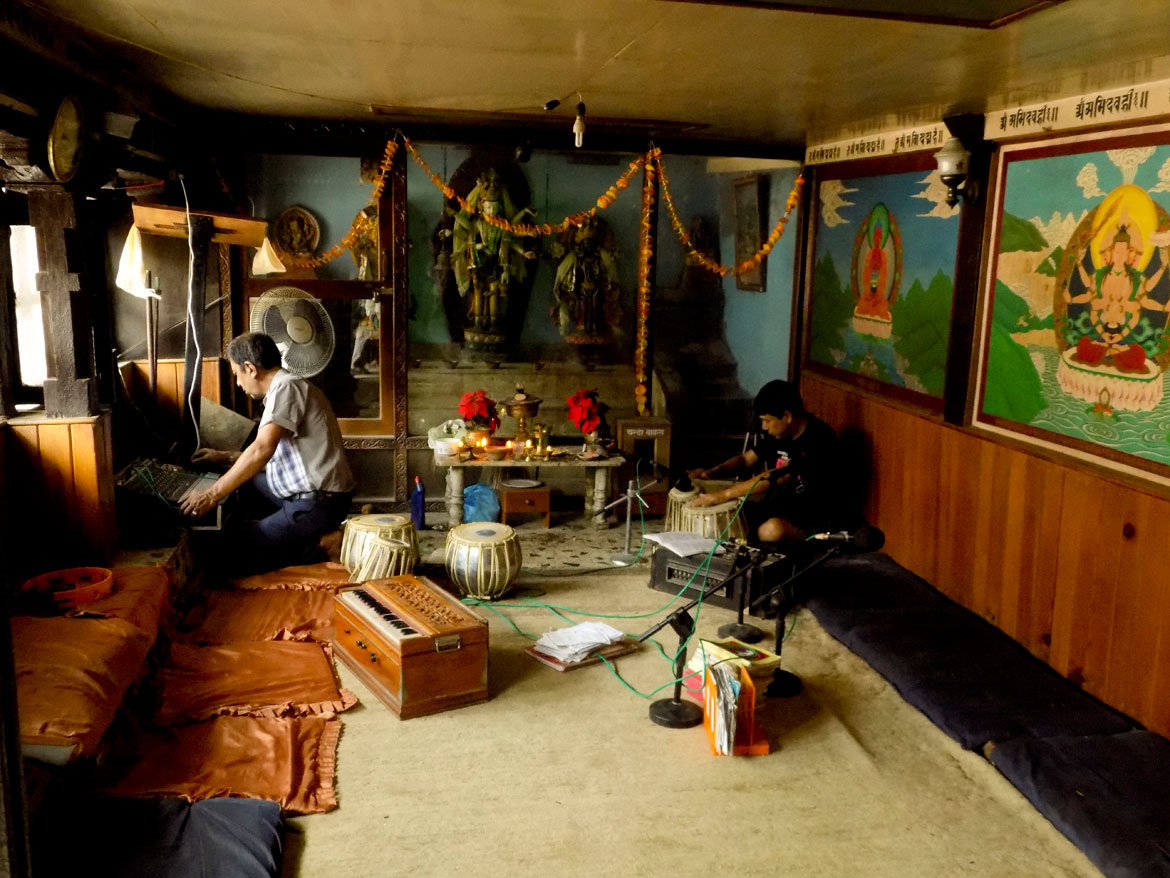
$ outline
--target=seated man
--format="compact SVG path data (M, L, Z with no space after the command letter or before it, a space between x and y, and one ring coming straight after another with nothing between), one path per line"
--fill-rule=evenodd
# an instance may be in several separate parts
M828 530L832 523L832 507L837 493L834 488L837 467L836 436L832 428L804 410L798 388L789 382L777 380L766 384L753 400L753 414L760 419L761 432L755 434L752 446L739 455L709 469L697 469L687 472L692 478L711 479L723 474L747 473L753 476L712 493L702 493L687 504L694 507L706 507L739 499L750 493L762 495L762 502L745 504L742 511L749 515L748 532L754 532L759 542L806 539L811 534Z
M191 460L231 465L209 488L189 494L180 502L183 513L197 517L206 513L236 489L251 486L266 502L271 514L250 524L244 532L231 533L222 553L223 569L237 575L326 559L318 544L321 536L337 528L347 515L355 483L345 455L340 430L327 398L319 388L281 368L281 354L270 336L247 332L228 343L227 356L238 386L251 397L265 401L256 439L240 453L199 448Z

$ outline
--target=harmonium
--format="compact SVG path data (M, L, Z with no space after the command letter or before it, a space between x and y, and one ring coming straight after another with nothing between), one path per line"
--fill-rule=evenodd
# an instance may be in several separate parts
M487 700L488 623L426 577L403 575L366 582L339 592L335 599L335 653L362 682L403 720Z

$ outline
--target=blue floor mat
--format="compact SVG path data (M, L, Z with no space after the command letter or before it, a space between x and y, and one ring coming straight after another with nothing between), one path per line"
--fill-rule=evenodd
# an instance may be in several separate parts
M1066 736L1043 739L1025 738L1002 742L992 749L989 759L1035 807L1067 837L1109 878L1170 878L1170 810L1165 802L1170 783L1170 741L1146 730L1116 735Z
M1110 734L1133 730L1137 725L1057 673L996 627L957 604L883 554L838 557L822 565L806 587L807 605L824 628L878 671L911 703L966 749L978 749L988 742L1027 736Z

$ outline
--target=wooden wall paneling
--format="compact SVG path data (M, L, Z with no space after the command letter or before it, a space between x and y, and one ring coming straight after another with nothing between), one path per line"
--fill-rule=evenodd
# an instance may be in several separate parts
M939 470L941 451L939 425L899 411L898 416L898 440L903 446L902 499L899 505L903 517L902 526L906 538L900 543L902 552L912 559L910 566L931 582L937 581L937 568L939 529Z
M1170 737L1170 590L1163 585L1166 574L1165 552L1159 549L1146 557L1147 566L1155 568L1151 581L1159 583L1149 596L1144 617L1157 625L1157 631L1154 645L1149 654L1135 659L1133 670L1140 678L1136 686L1138 693L1133 716L1142 720L1151 730ZM1170 527L1170 522L1165 517L1161 521L1162 527ZM1165 510L1159 509L1160 514L1165 515ZM1169 543L1162 541L1163 547ZM1141 643L1149 642L1142 638Z
M1009 491L1004 512L1007 521L1002 570L1003 578L997 624L1039 658L1048 661L1050 650L1057 571L1057 554L1051 547L1059 539L1063 501L1064 469L1058 466L1015 450L1003 449L1007 454Z
M938 530L936 578L931 580L944 594L964 604L970 600L969 585L973 581L975 560L978 547L975 539L973 511L977 505L979 470L974 464L978 461L978 444L973 438L955 430L941 429L939 467L937 471L939 483Z
M1059 553L1057 588L1055 597L1052 659L1057 670L1100 696L1104 683L1104 667L1108 653L1109 624L1113 611L1114 591L1119 570L1123 538L1121 534L1125 490L1088 474L1070 471L1065 481L1065 505L1059 539L1052 548Z
M1131 715L1149 712L1151 705L1147 702L1145 678L1168 673L1170 669L1153 666L1150 661L1157 650L1160 631L1167 626L1165 595L1170 585L1170 575L1165 560L1165 548L1170 542L1170 502L1132 491L1123 513L1115 524L1121 528L1118 550L1119 569L1113 588L1113 611L1111 617L1099 622L1108 629L1108 649L1104 666L1102 691L1109 702ZM1162 615L1150 611L1160 607Z
M46 499L51 508L65 511L76 509L76 493L74 481L73 461L70 424L66 423L52 424L45 423L37 427L40 458L40 466Z
M1166 563L1166 547L1170 545L1170 500L898 408L807 374L801 383L807 407L839 430L861 429L873 445L873 473L866 510L870 522L887 533L887 553L964 606L987 617L1033 653L1090 692L1161 734L1170 734L1170 563Z
M1009 489L1010 469L1006 461L1006 449L991 443L978 443L979 479L973 538L976 549L972 571L970 608L993 623L998 623L1003 588L1004 562L1004 547L1013 537L1006 527L1006 514Z
M114 504L111 430L110 417L105 417L96 425L76 423L70 425L70 436L75 504L81 530L80 535L88 557L106 561L112 557L117 548Z

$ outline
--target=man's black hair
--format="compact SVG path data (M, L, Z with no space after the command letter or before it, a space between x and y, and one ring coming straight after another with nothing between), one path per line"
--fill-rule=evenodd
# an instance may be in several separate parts
M804 411L801 397L797 386L789 382L781 380L773 380L764 385L757 394L753 402L753 414L758 418L767 415L781 418L787 411L797 416Z
M229 342L226 353L228 359L240 366L250 362L258 368L264 370L279 368L282 364L281 354L272 338L264 333L248 332L235 337Z

